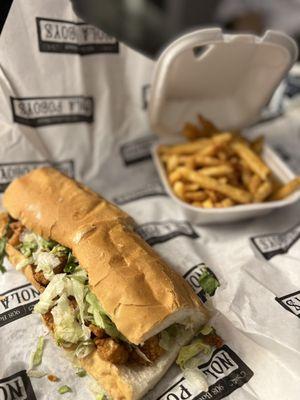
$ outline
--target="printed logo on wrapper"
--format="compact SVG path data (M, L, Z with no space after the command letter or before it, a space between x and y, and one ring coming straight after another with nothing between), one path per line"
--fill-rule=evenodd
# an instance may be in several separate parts
M4 163L0 163L0 193L4 192L8 186L14 179L18 178L27 173L37 168L46 167L51 166L59 170L69 176L73 178L74 176L74 160L65 160L57 162L39 161L30 161L18 162Z
M199 282L199 279L201 275L201 268L206 267L205 263L199 263L188 270L183 276L192 287L196 293L202 301L202 302L206 302L207 298L206 299L205 293L201 286Z
M164 188L160 182L153 182L140 189L133 191L114 197L113 200L116 204L121 205L134 201L150 197L159 196L167 196L167 194Z
M151 159L151 148L156 139L155 135L149 135L142 137L121 145L120 150L121 155L124 163L127 166L143 161Z
M251 241L259 252L266 260L270 260L273 257L279 254L283 254L287 253L292 246L297 242L300 237L300 224L297 225L286 231L281 233L277 233L262 235L250 238Z
M103 53L119 53L119 42L114 38L108 35L99 29L83 22L76 22L44 18L36 18L39 48L40 52L53 53L68 53L72 54L87 55Z
M188 382L185 378L181 378L159 397L155 400L219 400L229 395L249 381L254 374L246 364L225 344L223 347L214 351L210 359L207 363L200 365L198 368L202 370L207 379L209 386L209 391L198 393L190 382Z
M1 298L0 303L0 327L31 314L34 306L38 302L39 296L39 292L29 284L25 284L25 285L15 288L9 290L5 292L0 294Z
M186 221L164 221L162 222L152 222L141 225L135 230L149 245L153 245L165 242L179 236L185 236L196 240L199 236L195 231L191 224Z
M25 369L10 376L0 380L0 400L37 400L33 390L30 380L27 375Z
M299 291L280 297L275 297L275 300L283 307L288 311L300 318L300 289Z
M11 97L11 104L13 117L13 121L25 125L36 127L57 124L83 122L92 123L94 119L94 104L93 97L87 96L58 96L50 97L31 97L17 98Z

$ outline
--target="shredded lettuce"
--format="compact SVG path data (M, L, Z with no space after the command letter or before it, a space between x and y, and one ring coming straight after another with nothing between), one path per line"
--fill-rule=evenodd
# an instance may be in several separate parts
M88 278L86 271L84 270L79 266L78 265L73 273L72 272L71 278L76 280L81 283L87 286Z
M71 251L68 248L59 244L58 244L54 246L50 252L52 254L56 255L57 257L61 257L69 253Z
M80 359L84 358L92 352L95 348L94 342L91 340L86 340L86 341L79 343L79 344L76 349L75 352L76 357Z
M40 378L46 375L46 372L40 370L34 369L41 364L42 360L43 353L44 347L44 336L40 336L42 337L39 337L36 349L31 353L29 367L27 371L26 372L29 377L36 378Z
M76 351L79 357L83 357L90 353L94 348L89 341L91 334L90 329L86 326L86 322L91 322L97 326L104 329L109 336L123 340L126 340L117 329L115 325L102 308L97 298L89 289L87 273L80 266L77 259L72 254L69 249L52 241L47 241L32 232L27 231L23 233L22 240L23 245L27 245L31 249L36 249L32 253L32 258L29 263L34 262L37 271L42 271L44 275L50 282L46 287L34 309L36 313L44 314L50 310L53 316L54 322L54 332L57 343L66 346L74 344L78 344ZM67 256L67 261L63 271L66 273L56 274L52 270L61 263L59 257ZM77 307L75 310L71 307L69 299L70 295L75 298ZM33 243L38 246L33 246Z
M57 340L69 343L73 343L75 344L81 341L86 339L86 334L77 320L74 311L71 307L67 296L64 292L58 300L56 305L51 311L54 321L54 335Z
M81 283L77 280L72 278L72 276L66 276L66 281L65 290L68 295L69 296L73 296L76 300L77 305L79 308L81 322L84 323L84 309L85 311L84 297L87 289L84 284Z
M15 268L16 268L17 271L21 270L33 262L32 258L26 258L24 259L19 262L18 263Z
M23 245L30 244L36 244L36 247L38 244L37 235L34 233L26 229L21 233L20 238L20 240L21 244L25 244Z
M201 269L201 274L199 278L199 283L201 287L207 295L212 296L214 295L216 290L220 285L219 281L210 269L206 267L205 267Z
M58 243L52 240L47 240L38 235L36 235L37 239L38 245L41 249L47 251L51 251L57 244Z
M7 225L3 235L0 240L0 271L1 273L5 273L6 271L6 269L4 265L3 266L4 259L6 255L6 249L7 239L8 241L7 235L9 227L7 223Z
M89 306L87 312L93 315L93 323L97 326L105 330L106 333L113 338L117 338L121 339L126 340L117 329L115 325L110 319L105 312L101 306L98 299L97 298L91 291L88 291L85 298Z
M60 259L58 257L51 253L44 251L39 251L39 250L34 253L33 254L33 259L34 263L36 266L36 270L37 272L42 271L46 279L51 280L54 276L55 275L53 271L60 263Z
M96 397L95 400L106 400L107 398L104 392L99 393Z
M27 376L31 378L41 378L47 375L47 372L40 370L30 369L26 371Z
M33 355L32 362L32 366L35 367L41 364L42 360L43 353L44 347L44 336L40 336L38 340L37 348L36 349Z
M40 236L28 230L25 230L20 236L21 245L20 245L19 249L25 248L30 249L30 247L35 248L35 250L34 251L38 249L46 251L49 251L53 249L57 244L57 243L52 240L46 240Z
M57 243L51 240L45 240L40 236L30 231L26 230L20 234L20 244L18 248L24 256L28 259L32 257L34 262L37 266L37 271L43 271L43 273L47 279L51 279L54 275L53 270L60 262L59 258L53 253L50 252L58 246Z
M42 314L44 314L51 308L55 305L57 301L56 297L61 295L63 293L65 285L66 275L64 274L56 274L47 286L43 293L41 293L39 302L35 305L34 310L36 312Z
M23 242L19 247L19 249L24 256L28 258L32 256L33 252L37 251L38 245L37 243L33 241L34 242Z
M72 254L71 251L68 255L67 262L64 268L64 272L69 273L67 274L72 274L75 270L78 265L78 261L76 259Z
M20 238L20 244L18 248L23 255L28 259L30 259L31 258L33 253L38 249L37 235L32 232L26 230L21 233Z
M176 363L181 367L179 368L184 369L186 366L188 361L190 360L197 355L202 352L205 354L209 354L212 350L212 347L205 343L203 339L201 338L195 338L189 345L185 346L182 347L177 358Z
M64 385L60 387L59 386L58 393L60 394L64 394L68 392L72 392L72 390L69 386L65 385Z
M198 368L185 368L182 373L183 377L185 378L187 382L191 384L199 393L208 391L209 386L208 385L207 379L202 371Z
M85 325L85 307L86 307L84 299L86 293L88 289L87 286L86 286L76 279L74 279L71 274L70 276L67 276L66 280L67 286L66 284L66 289L68 296L72 296L75 298L77 305L79 309L79 313L82 331L83 331L85 335L85 339L89 339L90 337L90 332L89 328Z
M83 368L78 368L76 371L76 375L80 377L84 377L88 374L87 373Z
M205 325L200 329L199 333L200 333L205 336L215 333L215 329L211 326L209 325Z

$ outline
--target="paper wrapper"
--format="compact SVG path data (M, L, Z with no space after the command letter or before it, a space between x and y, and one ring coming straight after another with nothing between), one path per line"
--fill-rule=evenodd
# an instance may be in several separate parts
M146 110L153 63L100 31L78 20L68 0L15 0L0 39L0 138L0 191L4 191L11 180L38 166L52 164L90 186L118 204L134 217L139 225L139 232L194 288L203 299L197 278L204 261L220 280L221 286L210 301L214 309L212 323L224 340L224 346L205 359L200 367L208 379L209 391L205 394L183 378L178 367L174 365L159 384L145 398L151 400L221 399L226 398L242 400L299 399L300 379L300 351L299 328L300 304L300 245L299 204L266 217L232 225L201 227L186 221L179 208L167 196L160 183L150 156L150 148L156 138L148 129ZM39 316L30 313L39 295L22 275L8 266L8 271L0 279L0 358L0 399L56 400L60 395L56 392L60 385L68 384L74 392L63 395L65 399L92 399L90 377L78 378L62 350L56 347L48 335L41 370L59 377L61 382L52 383L46 378L28 378L24 370L28 369L30 354L37 344L37 338L45 332ZM300 173L300 126L297 109L291 106L285 116L264 124L255 130L267 135L269 142L295 171ZM288 97L277 95L267 116L272 116L293 103L298 81L294 79L287 82L279 92L283 94L286 84Z

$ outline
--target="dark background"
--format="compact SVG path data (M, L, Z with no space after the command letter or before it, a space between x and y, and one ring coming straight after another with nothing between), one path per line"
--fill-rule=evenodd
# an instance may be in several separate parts
M213 26L221 26L225 31L234 32L248 32L260 35L267 29L279 29L294 37L299 46L300 40L300 0L172 0L71 0L75 11L82 19L99 27L106 32L136 49L154 58L166 44L181 34L195 28ZM10 7L13 0L0 0L0 33L4 24ZM223 10L220 15L220 6Z
M260 35L268 29L275 29L283 31L295 38L299 44L300 30L300 0L69 0L73 3L74 11L86 21L99 27L105 32L145 54L153 58L170 42L183 33L196 29L213 26L220 26L227 32L245 32Z
M12 0L0 0L0 32L1 32L5 21L11 5L12 4Z

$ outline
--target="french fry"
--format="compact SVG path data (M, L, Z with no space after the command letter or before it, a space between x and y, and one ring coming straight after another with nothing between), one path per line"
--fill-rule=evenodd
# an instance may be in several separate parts
M235 171L234 170L231 166L227 164L225 164L221 165L212 167L208 167L202 168L199 172L204 175L209 176L215 177L226 176L231 174Z
M264 141L264 137L262 136L260 136L255 139L255 140L250 143L252 144L250 144L253 151L258 154L261 154L263 149Z
M209 143L198 152L203 156L213 156L219 151L220 147L219 145L210 141L210 143Z
M223 145L229 143L233 138L233 134L229 132L222 132L217 134L212 137L213 142L219 145Z
M185 183L185 190L186 194L188 192L194 192L200 189L200 188L199 184L195 183Z
M208 132L218 132L218 130L214 124L203 116L199 114L197 115L198 123L202 126L200 127Z
M166 164L166 168L169 173L176 169L176 166L177 168L179 162L178 157L177 155L172 155L167 159Z
M184 199L184 185L182 181L176 181L173 186L174 193L181 199Z
M221 162L225 162L227 160L227 156L226 152L222 151L219 151L217 154L217 156Z
M233 165L237 165L239 162L239 161L238 157L233 156L231 157L230 157L228 161Z
M217 158L212 157L208 156L204 156L200 154L201 155L195 155L194 157L194 161L196 166L214 166L222 164L222 161Z
M281 200L285 198L300 188L300 177L296 177L288 183L284 185L276 191L275 192L271 197L271 200Z
M168 175L169 181L172 185L173 184L177 181L179 181L182 177L182 169L185 167L178 167L177 169L172 172Z
M271 181L268 180L264 182L256 189L255 193L253 193L255 202L261 202L268 198L272 192L273 189Z
M242 185L241 185L239 177L235 174L231 174L233 175L228 175L228 179L227 183L232 186L243 189ZM246 191L249 191L247 188Z
M165 154L161 154L160 156L160 160L165 164L166 164L169 158L169 155Z
M278 180L278 178L273 175L273 176L270 177L270 179L272 183L273 189L273 193L277 192L281 187L282 189L283 184Z
M158 153L163 160L165 155L167 153L169 153L170 146L164 145L160 145L157 150L158 152Z
M199 139L192 142L184 143L179 144L171 146L160 146L158 150L160 154L168 153L169 154L175 154L186 155L193 154L203 149L207 146L211 144L211 140L209 139Z
M217 192L214 191L214 195L213 198L217 199L215 200L216 202L224 200L226 197L225 198L224 194Z
M210 199L205 200L202 204L202 207L205 208L213 208L214 206L214 204L212 200Z
M241 173L242 182L245 188L249 191L249 186L251 178L251 173L247 172L249 171L243 170Z
M202 202L195 201L191 203L193 206L197 207L201 207L202 209Z
M223 184L219 182L215 179L198 173L183 167L181 172L183 177L187 180L197 183L204 189L214 190L225 195L238 203L246 204L252 201L252 195L248 192L242 189L232 186L228 184Z
M181 134L187 138L187 139L192 140L196 139L202 136L205 136L201 130L196 126L195 125L190 123L186 123L181 133L183 133Z
M202 116L200 115L197 116L199 125L203 135L209 136L214 133L217 132L218 132L218 130L214 124Z
M195 162L194 157L188 157L184 164L187 168L194 169L195 169Z
M199 191L197 192L185 192L184 194L184 198L189 201L200 201L198 202L205 200L207 198L207 194L203 191Z
M191 157L193 156L187 155L178 155L180 154L177 155L178 159L178 164L181 165L185 164L187 160Z
M235 204L231 199L227 198L223 199L222 201L215 203L215 207L220 208L224 208L233 206Z
M256 154L248 147L244 144L236 141L231 144L231 145L233 149L245 162L251 170L255 173L263 180L265 180L268 176L270 174L270 170L257 154Z
M217 180L221 183L224 184L228 183L228 177L221 177Z
M230 207L234 205L235 204L231 199L227 198L226 198L219 203L221 203L223 207Z
M254 195L260 186L262 182L259 176L255 174L253 174L250 178L248 184L248 189L252 195Z
M212 200L213 204L214 203L218 201L218 193L214 191L210 190L206 190L205 192L209 199Z

